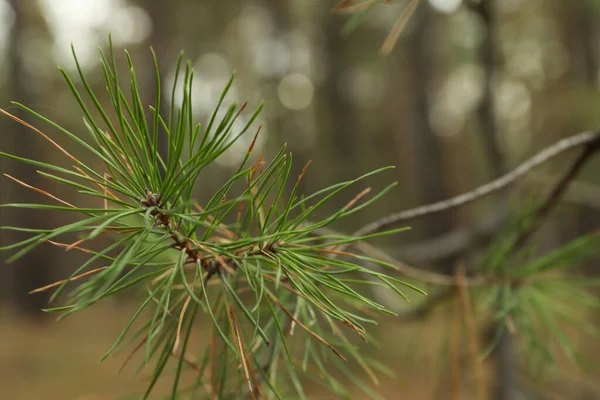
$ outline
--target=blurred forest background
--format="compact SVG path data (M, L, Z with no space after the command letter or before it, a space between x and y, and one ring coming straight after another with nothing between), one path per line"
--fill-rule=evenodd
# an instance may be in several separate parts
M131 51L148 104L153 101L154 79L149 46L155 48L166 83L172 78L175 59L182 48L196 70L194 98L198 119L205 121L234 68L237 72L234 89L225 102L267 103L260 120L264 125L259 145L267 160L285 142L294 154L296 175L308 160L313 162L301 185L304 194L389 164L397 166L393 173L381 175L375 185L397 180L401 185L378 204L337 229L350 233L369 222L390 213L458 195L499 176L548 145L580 131L599 128L600 0L425 0L408 23L391 55L382 58L378 50L406 3L401 1L378 6L346 37L348 15L331 12L337 2L300 0L156 1L126 0L0 0L0 106L23 117L9 102L20 101L74 132L84 132L80 112L55 66L74 70L70 47L72 41L90 80L103 89L97 46L106 47L109 31L118 50L124 47ZM29 291L67 276L77 255L44 245L15 264L0 268L0 397L4 399L111 399L136 393L146 378L115 373L123 359L96 364L129 319L135 296L105 302L58 323L40 311L46 304L48 293L28 295ZM509 190L448 212L409 222L411 230L380 244L391 256L421 268L451 273L457 260L471 258L494 237L510 206L549 187L572 156L565 154L536 170ZM472 398L468 389L457 395L456 374L447 346L454 327L452 308L435 313L411 312L410 304L390 304L401 316L384 319L374 332L381 348L366 347L397 373L397 379L383 378L377 390L386 398L427 399ZM600 390L569 364L545 383L543 394L519 372L519 347L507 341L485 363L485 374L498 385L497 398L600 399ZM539 249L550 249L582 233L597 229L600 218L599 160L592 160L567 194L564 202L536 238ZM33 133L6 118L0 118L0 150L47 161L59 156ZM197 198L205 199L234 169L252 139L249 135L212 170L210 179L203 182ZM58 224L51 213L1 211L0 224L47 228ZM0 160L0 170L53 193L52 181L41 181L34 168ZM34 193L3 178L0 182L1 202L30 202ZM600 356L600 345L581 342L589 356ZM316 387L310 391L311 398L334 398ZM2 245L15 241L15 234L2 233ZM459 379L473 380L468 372Z

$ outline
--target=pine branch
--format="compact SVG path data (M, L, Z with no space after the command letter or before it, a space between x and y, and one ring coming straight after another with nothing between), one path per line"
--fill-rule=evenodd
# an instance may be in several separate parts
M1 152L0 156L38 167L41 175L96 200L86 209L8 175L15 182L61 205L9 203L0 206L71 213L82 217L75 222L45 230L16 227L3 228L30 233L32 237L4 246L0 250L18 250L9 260L16 260L44 243L83 253L88 258L66 278L37 291L56 288L52 300L68 285L76 286L65 305L44 310L63 313L62 318L129 288L147 288L147 296L102 360L124 344L125 338L138 343L133 352L144 349L143 366L158 358L145 395L149 395L170 358L178 359L172 394L175 399L184 366L198 371L197 386L213 396L223 396L242 382L252 398L263 396L263 389L274 390L287 380L271 376L267 386L259 387L269 365L257 365L255 352L265 350L269 362L287 352L287 363L292 363L287 341L294 328L319 350L310 353L305 362L320 364L330 357L354 361L372 377L368 364L342 334L345 326L364 339L368 332L363 324L375 322L368 313L394 314L355 287L371 283L354 279L357 271L375 277L379 284L404 297L397 285L424 293L406 282L369 270L358 263L365 258L346 253L351 258L348 262L331 256L341 254L329 248L368 237L354 238L337 234L322 240L315 232L372 204L395 186L391 184L368 198L371 188L362 189L352 201L321 220L309 221L325 204L343 190L392 167L381 168L345 182L341 182L304 197L296 193L308 164L294 183L290 196L283 195L292 167L291 155L283 147L268 164L260 156L254 164L249 162L260 127L236 170L202 207L194 200L193 189L206 167L231 148L235 141L245 134L260 112L262 104L236 129L246 104L221 106L233 82L233 76L226 85L206 126L194 121L192 98L194 72L189 61L182 69L182 55L178 58L167 120L162 119L158 62L154 59L157 89L151 120L147 120L146 105L142 105L132 61L127 52L130 93L125 93L117 75L116 59L110 42L110 59L100 52L107 99L100 100L91 83L87 81L73 50L81 91L65 71L60 70L82 113L88 141L25 106L14 105L51 126L87 154L79 160L36 127L0 109L4 115L29 128L74 164L70 169ZM185 349L197 315L212 323L214 339L199 358ZM216 348L225 366L233 359L239 368L217 369ZM90 247L100 235L112 240L97 251ZM81 236L74 242L66 245L54 238L67 234ZM133 334L129 329L151 309L151 316ZM210 385L203 381L206 360L212 360ZM165 155L157 151L163 135L169 148ZM109 265L91 270L92 263L101 260ZM279 337L278 348L270 342L273 337ZM399 233L398 229L371 237ZM331 350L323 357L322 348ZM328 374L323 381L331 385Z

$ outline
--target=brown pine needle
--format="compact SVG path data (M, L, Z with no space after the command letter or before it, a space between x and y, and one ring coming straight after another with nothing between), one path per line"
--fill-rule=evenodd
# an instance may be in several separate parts
M145 336L136 346L130 353L124 361L118 371L119 374L137 352L148 340L148 336ZM197 371L201 369L198 363L196 358L191 353L187 352L183 355L183 360L190 366ZM181 354L175 350L175 345L172 354L174 357L178 357ZM204 384L206 389L207 386L210 390L210 385ZM171 317L172 313L167 310L167 312ZM177 329L181 329L180 325ZM173 309L176 307L174 305Z
M408 22L422 0L410 0L406 7L399 16L396 21L392 29L385 40L380 50L380 55L386 56L390 54L396 43L400 35L406 26Z
M29 185L22 181L6 173L3 174L3 175L15 182L31 190L35 191L55 200L61 203L62 204L72 208L76 208L77 207L43 190L33 186Z
M376 375L372 368L367 365L364 360L358 357L356 359L360 367L362 368L372 381L373 381L374 385L378 386L380 384L379 380Z
M188 352L187 352L183 354L183 360L186 364L192 368L197 371L201 371L201 367L198 362L196 357L192 354ZM178 354L174 354L172 355L176 357L180 355ZM207 384L204 384L205 388L207 387Z
M1 113L22 125L32 130L39 135L68 157L69 159L78 164L82 164L82 162L77 159L57 143L38 129L26 122L15 116L0 108L0 113Z
M320 302L315 299L310 299L306 296L291 286L284 283L280 281L279 284L286 289L297 296L301 297L315 305L325 313L327 311L327 307ZM365 342L367 341L364 335L365 331L359 328L348 320L341 321L348 326L356 332ZM293 275L289 269L284 266L280 261L278 266L283 269L290 280L292 279L296 280L299 285L299 279ZM268 274L264 274L265 278L272 282L277 282L276 278ZM279 261L274 258L268 253L261 249L261 253L274 260L275 261Z
M368 194L371 190L370 186L362 191L357 195L350 201L345 205L343 209L346 210L350 209L352 207L363 197Z
M317 249L318 252L329 254L340 255L344 255L352 258L356 258L359 257L355 254L350 252L344 251L340 251L333 249Z
M220 230L226 237L230 239L234 239L235 237L235 233L227 228L222 222L218 227ZM194 207L200 212L205 212L205 210L197 201L194 205ZM207 218L209 222L213 222L214 221L214 217L210 214Z
M265 222L264 202L263 205L259 207L256 207L257 205L256 203L254 207L258 209L257 210L258 216L261 226L264 226ZM258 203L260 199L255 196L258 192L258 188L256 186L250 189L253 196L254 202Z
M261 154L258 159L254 166L252 167L252 171L250 179L250 183L254 181L256 176L260 173L262 173L264 164L263 155ZM258 214L261 225L264 225L264 216L265 214L264 209L262 206L258 208ZM255 197L256 193L258 192L258 188L255 186L250 190L254 198L258 203L259 199ZM238 221L241 219L242 211L245 203L240 203L240 209L238 213Z
M294 335L296 324L295 320L290 320L289 327L289 331L288 336L290 337ZM297 319L299 311L299 308L296 306L294 306L294 318ZM335 325L333 325L334 329L336 329Z
M93 251L85 248L79 247L78 245L85 241L85 239L81 239L81 240L74 242L75 243L68 244L57 242L50 240L46 240L46 242L56 246L58 247L65 248L67 252L68 251L72 249L76 249L88 254L94 253Z
M195 241L191 241L195 244L202 250L210 254L218 261L220 266L228 273L233 275L235 273L234 269L229 266L223 257L219 255L207 247Z
M250 374L253 381L254 381L254 385L259 399L265 399L265 397L264 393L263 393L259 382L260 382L257 378L255 371L252 367L252 363L248 363L249 369ZM235 322L238 327L239 323L237 319L237 315L233 314L233 317ZM247 355L248 352L245 347L244 345L243 347L244 351ZM239 333L239 328L238 331Z
M151 296L151 300L162 308L166 314L170 317L173 315L172 310L174 310L174 308L173 307L170 311L165 304L161 304L157 298L153 295L152 296L152 292L149 286L146 286L146 289L149 296Z
M342 208L347 211L348 210L356 204L360 199L366 195L371 191L371 187L368 187L359 193ZM335 251L336 249L340 247L340 245L335 245L331 250Z
M126 167L130 174L133 174L133 170L123 153L119 152L119 155L123 161Z
M173 348L172 352L175 356L176 355L179 347L180 341L180 336L184 318L187 308L191 300L191 296L188 295L180 313L179 318L176 334L176 339Z
M93 183L102 189L105 193L106 194L115 199L118 200L118 197L111 192L105 185L101 185L100 183L96 182ZM81 175L91 179L88 174L84 172L81 168L77 167L74 167L75 170L81 174ZM112 176L108 175L106 180L112 180Z
M298 291L292 286L285 283L280 280L279 285L297 296L301 297L317 306L321 311L326 312L327 310L326 306L321 303L315 299L310 299L305 295ZM265 273L264 275L265 279L266 279L273 283L277 282L276 278L270 275ZM280 263L280 267L282 267L287 274L290 271L281 264ZM291 276L297 280L293 275Z
M355 359L359 365L365 372L373 382L375 384L374 385L378 386L380 382L375 373L372 369L363 359L359 357L355 357ZM335 326L334 325L335 333L335 334L341 336L345 343L351 345L351 344L347 339L345 335Z
M169 269L157 277L153 279L150 283L151 287L155 285L167 276L171 274L173 272L173 268L171 268Z
M79 245L83 243L88 239L84 238L83 238L67 246L66 250L68 251L74 248L79 248Z
M251 398L254 400L256 400L256 398L252 383L250 377L247 358L242 341L241 337L241 333L239 331L239 327L237 323L235 314L233 310L229 304L227 306L228 311L228 315L235 339L240 352L241 362Z
M333 12L339 11L344 9L351 5L354 0L342 0L335 6L332 9Z
M246 202L244 201L240 203L236 217L236 222L239 222L241 219Z
M175 290L188 290L185 288L189 287L193 287L192 286L188 281L188 283L187 287L183 284L174 284L170 287ZM210 280L203 285L209 287L220 285L221 283L220 281L216 280ZM199 288L202 287L202 283L198 282L197 284L196 282L195 288ZM240 278L240 281L247 281L247 278L243 277L245 278ZM244 288L239 289L242 290L246 288ZM246 289L250 289L252 288L248 288Z
M117 150L120 157L123 161L128 170L131 174L133 174L133 170L130 165L125 155L122 151L118 150ZM104 132L104 133L107 138L110 142L115 143L113 139L111 134L107 131Z
M93 274L109 268L108 266L104 266L106 267L101 267L78 275L71 278L55 282L55 283L42 287L32 290L28 293L31 294L38 293L44 291L71 281L74 281L79 279Z
M361 329L354 324L348 320L346 319L347 320L343 320L342 322L352 329L362 338L364 342L367 342L367 340L365 336L366 331L363 329Z
M325 346L331 350L339 357L346 362L347 360L339 351L323 338L309 328L301 322L294 318L293 314L288 311L279 301L279 300L272 296L268 293L265 293L266 297L277 305L286 313L291 320L296 322L296 324L302 328L314 338Z
M258 137L263 125L261 124L260 124L248 150L248 154L251 154L253 150Z
M511 335L515 335L517 332L515 324L513 319L511 315L508 315L505 319L505 325L508 331Z
M367 8L371 8L379 2L379 0L368 0L354 4L352 4L353 0L344 0L338 4L331 10L334 12L349 14L352 14Z
M233 120L236 120L243 111L247 106L248 105L248 101L245 101L240 108L234 117Z
M103 176L105 180L107 180L112 179L111 175L107 174L109 173L104 173ZM109 199L105 198L103 200L104 205L104 209L108 209L108 200ZM108 190L107 186L104 186L104 195L108 197Z
M251 167L252 171L250 179L251 183L255 178L259 173L260 170L262 173L262 167L263 167L265 163L264 161L263 154L260 154L255 164Z
M296 184L297 185L300 183L306 173L308 168L312 162L312 160L309 160L303 168L301 172L298 177Z
M119 374L125 367L139 349L147 342L148 338L146 335L129 354L122 364L118 371Z

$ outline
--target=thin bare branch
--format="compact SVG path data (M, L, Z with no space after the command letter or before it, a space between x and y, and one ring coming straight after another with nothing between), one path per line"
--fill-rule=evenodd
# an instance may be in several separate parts
M392 214L375 221L365 226L354 233L354 236L361 236L380 231L400 222L444 211L470 203L478 199L503 189L516 181L533 169L547 162L558 155L570 150L581 146L592 147L596 146L600 139L600 131L591 132L587 131L561 140L541 151L520 165L512 171L494 180L471 191L446 200Z
M579 173L584 166L600 147L600 136L596 135L596 140L587 143L584 149L572 164L569 169L555 185L550 192L542 206L537 210L533 224L529 229L522 233L517 240L514 246L515 251L521 249L535 233L547 218L552 210L559 202L571 183Z

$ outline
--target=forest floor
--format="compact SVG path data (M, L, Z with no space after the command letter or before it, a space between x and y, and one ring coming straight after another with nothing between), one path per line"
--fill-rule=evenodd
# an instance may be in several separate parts
M51 316L40 322L26 320L5 310L0 315L0 399L25 400L116 400L142 393L146 388L149 376L149 371L133 376L135 360L122 373L117 373L128 354L127 350L118 352L101 363L97 362L111 346L131 317L134 311L133 307L128 307L105 304L100 304L57 322ZM414 365L406 365L406 369L397 380L382 381L377 390L386 398L396 398L400 391L402 397L416 400L430 398L431 382L429 377L421 371L415 370ZM310 386L307 391L311 399L332 399L337 398L317 387ZM170 393L172 378L160 380L154 393L158 395ZM357 390L357 398L369 399ZM395 336L396 341L402 337Z
M133 376L135 360L121 374L117 372L128 355L127 349L117 353L101 363L97 362L111 346L131 317L134 311L133 307L107 303L92 307L58 322L51 316L41 322L27 321L5 310L0 315L0 399L26 400L112 400L132 398L145 390L149 378L150 370ZM381 344L381 348L367 348L370 356L377 358L387 366L394 367L396 378L381 377L377 390L385 399L399 399L422 400L437 398L469 399L474 385L471 374L451 367L449 353L451 343L439 339L444 333L447 337L449 328L442 318L434 319L424 324L411 324L407 327L391 322L382 324L377 330L376 335ZM335 399L335 396L315 386L307 386L307 396L311 399ZM159 382L153 395L170 394L172 379L168 377ZM452 384L452 375L457 378L457 372L465 385ZM356 390L357 399L370 399L371 397ZM460 358L460 364L469 363L468 354Z

